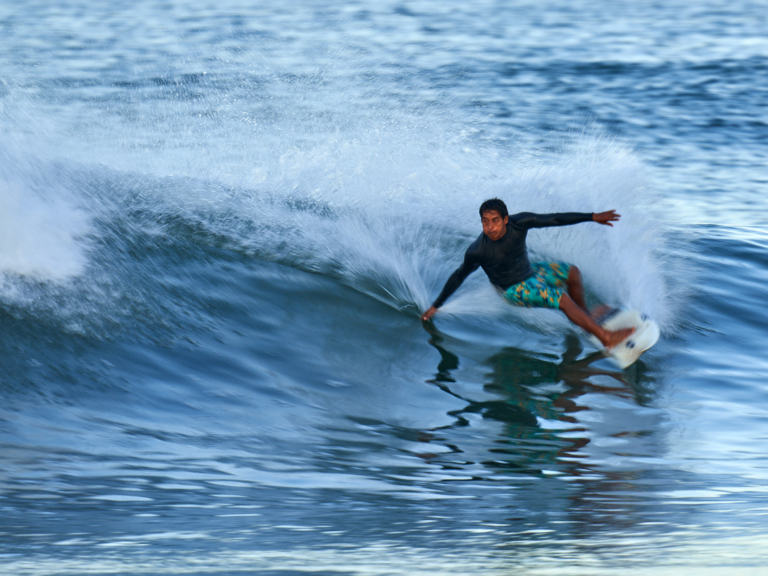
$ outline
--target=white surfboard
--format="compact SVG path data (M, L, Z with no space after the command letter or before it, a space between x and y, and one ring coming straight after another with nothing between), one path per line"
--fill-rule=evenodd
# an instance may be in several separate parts
M617 308L612 310L598 322L602 327L609 330L616 330L621 328L634 327L636 331L616 346L606 350L600 341L595 336L590 336L591 341L608 356L614 360L623 370L638 360L640 356L657 342L660 336L660 330L657 324L646 315L638 311L624 308Z

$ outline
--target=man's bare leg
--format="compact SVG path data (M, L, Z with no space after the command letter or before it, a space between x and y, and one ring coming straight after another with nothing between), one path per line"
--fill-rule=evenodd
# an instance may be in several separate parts
M586 305L584 297L584 291L581 273L579 269L575 266L571 265L566 282L568 295L580 308L586 311Z
M612 308L606 304L598 304L589 311L590 316L597 322L608 315Z
M568 294L577 305L584 310L587 311L584 295L582 276L579 269L575 266L571 265L566 282L567 290ZM589 315L594 319L601 317L612 309L606 304L599 304L589 311Z
M588 313L581 307L567 294L563 294L560 299L559 304L560 310L563 311L570 321L597 337L605 347L610 348L618 344L634 332L635 328L626 328L614 331L607 330L598 325Z

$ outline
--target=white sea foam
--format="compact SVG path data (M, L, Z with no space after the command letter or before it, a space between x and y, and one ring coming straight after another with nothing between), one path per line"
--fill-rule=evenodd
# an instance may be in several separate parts
M588 223L575 226L531 231L528 236L532 259L565 260L581 268L590 300L638 308L658 319L663 326L674 322L679 288L671 275L664 245L665 223L653 207L654 195L647 182L641 161L624 145L586 134L577 145L545 160L513 157L463 145L441 144L410 135L376 132L374 138L353 142L335 139L307 151L293 151L283 156L265 180L273 191L267 197L254 193L249 200L246 213L259 230L259 235L241 238L247 249L288 264L332 275L350 285L396 307L418 313L434 299L450 273L461 263L464 249L481 231L477 209L484 198L499 197L506 201L511 212L618 211L623 219L612 228ZM478 272L443 306L442 314L515 314L524 320L531 315L506 307L490 287L482 272ZM266 184L261 172L257 187Z
M84 239L90 229L87 215L75 206L67 190L49 185L42 189L40 183L30 179L25 182L18 174L16 178L5 178L0 172L0 272L7 277L28 277L37 281L64 282L83 273L87 264L86 245Z

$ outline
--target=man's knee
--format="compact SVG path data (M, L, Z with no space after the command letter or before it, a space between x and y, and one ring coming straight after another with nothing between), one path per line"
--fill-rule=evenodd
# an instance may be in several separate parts
M568 282L581 282L581 274L579 269L575 265L571 265L569 270L568 277Z

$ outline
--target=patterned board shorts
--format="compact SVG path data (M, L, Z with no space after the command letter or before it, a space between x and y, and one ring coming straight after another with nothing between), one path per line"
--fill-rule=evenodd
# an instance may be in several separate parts
M533 275L527 279L511 286L502 294L511 303L519 306L532 307L543 307L559 309L559 299L566 290L567 280L571 265L561 262L532 262Z

